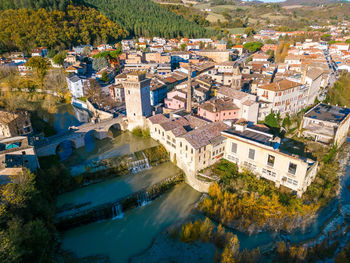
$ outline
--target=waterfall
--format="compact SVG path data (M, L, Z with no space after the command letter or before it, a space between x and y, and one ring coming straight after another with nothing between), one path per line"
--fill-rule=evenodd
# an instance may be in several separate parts
M128 164L129 170L133 173L137 173L147 169L150 169L151 167L149 163L148 159L144 153L142 151L143 159L132 161L131 160ZM136 158L135 154L134 157L135 158Z
M112 219L122 218L123 216L122 207L120 203L118 203L112 206Z
M142 152L143 158L144 156L144 161L145 169L149 169L150 167L150 165L147 157L146 156L144 152Z
M143 192L139 194L138 193L137 199L138 207L144 206L145 205L149 203L150 201L149 197L147 192Z

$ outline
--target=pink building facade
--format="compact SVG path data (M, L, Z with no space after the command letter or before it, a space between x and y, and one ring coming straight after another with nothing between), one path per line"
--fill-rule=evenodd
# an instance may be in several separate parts
M164 100L165 108L174 110L184 108L186 107L186 99L187 97L185 92L180 90L173 90L175 91L170 92L167 94L167 98Z
M198 112L197 114L201 117L212 122L216 122L228 120L236 119L240 118L241 114L240 113L240 109L233 103L231 99L215 99L217 100L208 101L202 104L198 107Z

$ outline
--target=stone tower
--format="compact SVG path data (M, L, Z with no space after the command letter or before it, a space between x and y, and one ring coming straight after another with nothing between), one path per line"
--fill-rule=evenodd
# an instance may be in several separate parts
M241 88L241 86L242 74L241 74L239 66L238 66L234 68L232 78L232 85L231 85L233 89L240 90Z
M143 126L146 117L152 116L152 111L150 101L150 86L151 80L146 78L145 73L137 72L133 72L128 74L126 80L122 82L124 88L126 107L127 116L129 124L128 129L132 129L137 126Z

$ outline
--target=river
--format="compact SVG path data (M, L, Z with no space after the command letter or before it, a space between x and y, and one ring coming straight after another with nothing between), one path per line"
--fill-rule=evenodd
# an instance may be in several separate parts
M62 248L73 252L79 257L84 257L96 255L105 255L113 262L127 262L134 255L140 254L150 247L154 238L170 225L191 216L195 204L202 195L183 183L157 199L145 205L126 212L122 218L106 220L75 228L61 234L62 240ZM306 242L312 240L322 240L329 230L335 229L336 225L346 222L346 218L350 212L350 193L347 188L350 184L350 168L348 165L346 172L341 181L342 187L340 195L320 211L314 222L304 231L297 231L291 234L284 234L273 232L262 232L251 236L234 230L237 235L242 249L249 249L259 247L264 251L275 245L277 241L288 240L294 243ZM88 205L97 205L128 194L132 192L155 183L177 171L173 164L167 163L137 174L124 176L88 186L59 196L57 205L89 203ZM65 162L71 167L80 166L92 161L132 152L155 145L155 141L140 139L128 133L122 133L112 139L97 141L92 136L91 141L94 150L89 151L85 149L73 150L72 154Z
M86 204L81 209L86 209L95 206L114 201L132 194L157 183L169 177L171 177L179 173L181 171L176 166L169 162L138 173L137 174L127 175L107 180L100 183L90 185L71 192L66 193L59 196L57 202L57 206L58 208L66 206Z
M171 191L147 205L126 212L123 218L112 220L112 219L87 225L73 229L64 233L62 246L64 249L73 250L78 257L84 257L96 254L108 255L112 262L127 262L130 257L144 250L151 245L153 238L168 226L176 222L189 216L194 205L198 201L200 194L184 183L175 187Z

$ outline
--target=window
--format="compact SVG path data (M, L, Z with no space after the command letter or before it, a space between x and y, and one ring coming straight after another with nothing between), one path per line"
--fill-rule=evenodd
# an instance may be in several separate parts
M251 163L245 161L243 165L245 167L253 172L256 171L257 167L257 166Z
M275 160L275 156L269 155L268 156L267 164L272 167L274 166Z
M231 155L228 155L227 158L233 162L237 164L239 164L239 159Z
M237 144L236 143L232 143L231 146L231 152L233 153L237 153Z
M252 160L254 160L255 154L255 150L253 149L249 149L249 153L248 158Z
M130 90L128 90L128 94L130 95Z
M297 167L297 165L293 163L290 163L289 166L288 173L295 175Z
M193 154L193 148L191 148L191 154Z
M272 177L276 177L276 173L267 169L263 168L262 171L263 175L267 175Z
M180 148L182 148L182 142L180 142Z

